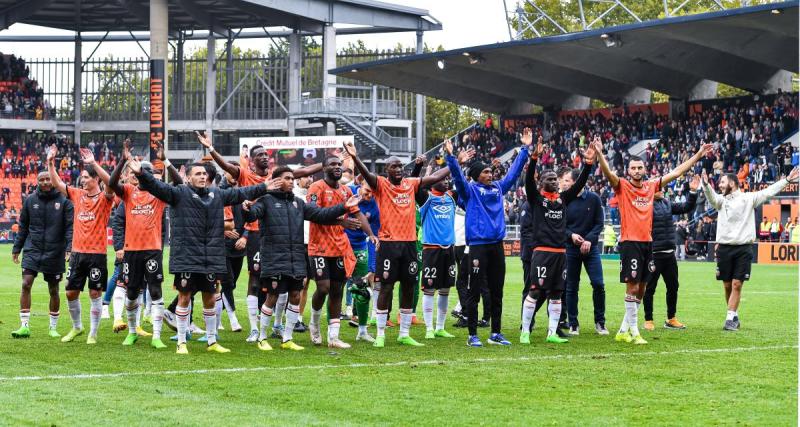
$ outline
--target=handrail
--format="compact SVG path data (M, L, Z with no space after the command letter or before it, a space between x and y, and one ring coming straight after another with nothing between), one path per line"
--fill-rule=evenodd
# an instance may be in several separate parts
M290 111L294 114L338 113L344 115L357 115L367 117L371 116L373 112L373 101L369 99L355 98L334 97L332 98L312 98L295 101L290 104ZM377 100L375 103L376 109L375 113L381 116L402 117L404 112L400 105L397 101L389 100Z
M449 140L455 140L458 136L471 130L478 124L474 123L457 132L453 135L447 138ZM432 154L441 150L444 144L443 142L436 145L422 154L427 157L426 158L430 159ZM405 165L404 168L413 168L414 160ZM454 146L458 146L460 142L454 141L455 142Z

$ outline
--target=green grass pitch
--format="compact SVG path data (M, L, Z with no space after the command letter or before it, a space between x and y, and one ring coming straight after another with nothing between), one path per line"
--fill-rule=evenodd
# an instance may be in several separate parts
M412 336L428 344L420 348L399 347L394 340L398 329L387 331L387 347L381 350L354 341L355 329L342 326L344 340L355 345L350 350L334 352L310 345L308 334L296 334L298 344L308 347L304 352L262 352L244 341L245 333L221 332L221 343L233 350L228 355L207 354L202 344L191 341L189 357L174 355L174 343L162 351L152 350L144 338L131 349L120 346L124 336L112 333L110 319L102 322L98 345L86 346L85 335L67 345L47 337L47 291L41 278L34 284L31 339L13 340L9 332L18 327L19 267L11 262L10 245L0 246L0 424L6 425L383 425L520 425L524 424L637 425L797 425L798 272L795 266L753 266L753 280L745 285L740 313L743 329L735 334L721 331L726 309L721 284L715 281L712 263L682 263L678 317L689 326L684 332L660 329L665 313L663 282L655 298L656 332L642 332L650 344L642 347L612 341L623 312L623 286L618 284L618 262L603 262L607 289L607 317L612 336L600 337L592 329L591 288L584 276L580 296L582 334L565 345L544 344L546 316L540 311L530 346L517 345L522 267L518 258L508 258L503 330L514 344L509 348L487 347L475 349L465 347L466 330L448 327L458 338L425 342L423 327L412 327ZM244 276L237 291L240 321L246 325ZM66 333L71 325L63 294L59 332ZM82 294L84 323L88 329L88 296ZM173 297L170 277L165 286L165 301ZM165 339L173 332L164 326Z

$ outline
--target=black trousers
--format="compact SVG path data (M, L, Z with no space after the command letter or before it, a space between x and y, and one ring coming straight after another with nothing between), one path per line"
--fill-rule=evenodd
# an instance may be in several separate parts
M655 266L655 271L650 273L648 276L647 286L643 301L645 316L645 320L649 321L653 321L653 298L658 282L659 277L663 277L666 287L667 320L676 316L679 283L678 276L678 266L674 253L654 253L653 259Z
M467 286L467 303L465 307L465 313L467 317L469 334L477 336L477 308L482 288L487 288L489 292L489 306L491 329L491 333L501 333L502 304L505 273L506 268L504 248L502 242L492 244L476 245L470 245L469 261L468 265L469 271Z
M456 260L458 268L458 273L456 283L456 288L459 300L462 307L462 316L466 317L466 312L464 309L467 304L467 285L469 273L469 259L468 254L465 254L465 246L455 246ZM488 322L490 318L490 306L489 291L487 287L480 289L483 306L483 314L482 319Z
M221 282L221 291L224 295L233 311L235 311L234 291L240 275L245 257L227 257L228 276Z

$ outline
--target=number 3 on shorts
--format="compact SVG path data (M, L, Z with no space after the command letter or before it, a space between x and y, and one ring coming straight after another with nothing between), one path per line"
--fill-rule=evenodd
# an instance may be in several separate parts
M632 259L631 262L631 269L634 271L638 270L638 260L636 259Z

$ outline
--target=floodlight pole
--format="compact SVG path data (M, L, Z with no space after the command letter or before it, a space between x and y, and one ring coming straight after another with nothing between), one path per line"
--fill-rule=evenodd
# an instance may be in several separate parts
M74 144L80 148L82 124L81 114L82 100L82 44L80 32L77 32L74 44L74 75L73 88L74 110Z
M415 102L416 108L416 138L417 142L416 147L416 154L421 155L424 151L425 141L424 136L425 122L424 124L425 99L423 95L417 93ZM424 48L423 37L424 32L419 29L416 33L416 53L419 54L423 53Z

